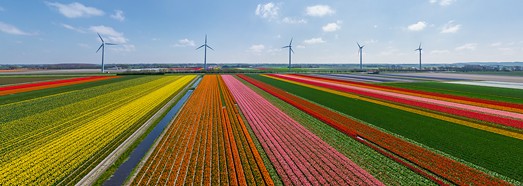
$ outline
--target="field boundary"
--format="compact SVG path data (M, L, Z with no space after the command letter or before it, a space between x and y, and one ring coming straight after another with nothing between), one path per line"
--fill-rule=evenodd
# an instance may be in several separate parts
M112 152L94 168L87 174L77 183L75 184L76 186L85 185L93 185L102 174L129 148L139 137L143 135L152 124L164 113L182 96L187 92L188 88L197 78L194 78L186 87L175 96L161 108L152 116L139 128L132 134L123 142Z

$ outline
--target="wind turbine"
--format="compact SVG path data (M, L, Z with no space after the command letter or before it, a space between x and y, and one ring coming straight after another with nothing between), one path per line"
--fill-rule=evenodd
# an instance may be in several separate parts
M290 73L291 67L291 56L292 56L291 52L294 53L294 51L292 49L292 43L293 39L292 37L288 46L281 47L284 48L289 48L289 66L288 64L289 71Z
M102 43L96 52L97 54L99 50L102 49L102 63L101 72L103 73L105 72L104 65L104 57L105 45L118 45L116 44L110 43L106 43L100 35L98 32L97 34L99 37Z
M421 65L422 57L422 53L421 42L419 46L419 47L413 51L419 51L419 68L421 71Z
M205 35L205 43L199 47L195 49L197 50L203 47L204 47L204 71L208 70L206 68L206 58L207 48L212 49L210 50L214 50L213 48L207 45L207 35Z
M357 41L358 48L359 46L359 50L360 64L360 71L362 68L362 49L363 49L365 45L360 45Z

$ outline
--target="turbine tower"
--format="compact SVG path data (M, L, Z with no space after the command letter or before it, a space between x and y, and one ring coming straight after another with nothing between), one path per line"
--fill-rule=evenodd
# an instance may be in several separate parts
M360 45L357 41L357 44L359 48L359 55L360 59L359 57L360 61L360 71L362 68L362 49L363 49L365 45Z
M214 50L213 48L207 45L207 35L205 35L205 40L204 44L197 48L195 49L197 50L203 47L204 47L204 71L208 70L206 68L206 58L207 48L212 49L210 50Z
M291 67L291 57L293 52L294 54L294 51L292 49L292 43L293 39L292 37L288 46L281 47L284 48L289 48L289 66L288 64L289 71L290 73Z
M116 44L110 43L106 43L100 35L98 32L97 34L99 37L102 43L96 52L97 54L99 50L102 49L102 63L101 72L103 73L105 72L104 65L104 57L105 45L118 45Z
M421 70L421 66L422 56L422 51L421 42L419 46L416 50L415 48L415 51L419 51L419 70Z

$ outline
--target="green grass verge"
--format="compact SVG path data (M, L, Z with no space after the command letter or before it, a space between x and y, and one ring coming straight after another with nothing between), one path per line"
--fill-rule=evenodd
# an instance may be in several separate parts
M295 120L310 131L319 137L324 141L357 164L379 180L388 185L414 185L418 184L429 185L435 185L433 182L423 177L407 168L384 156L370 148L315 118L289 104L250 84L241 79L240 80L245 84Z
M523 154L523 140L508 137L481 130L468 127L408 112L355 99L345 97L322 91L257 75L249 75L251 77L269 84L299 96L340 112L354 117L358 119L422 144L460 159L521 182L523 179L523 161L521 161L521 154Z
M517 89L503 88L487 87L483 86L467 85L456 84L437 82L416 82L412 83L385 83L380 85L417 90L447 94L469 97L476 98L499 101L515 103L523 104L523 90Z

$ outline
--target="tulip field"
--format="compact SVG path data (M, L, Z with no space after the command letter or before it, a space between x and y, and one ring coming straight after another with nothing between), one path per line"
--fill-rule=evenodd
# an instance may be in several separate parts
M185 89L194 89L183 106L166 127L127 179L126 185L368 185L523 185L523 89L478 86L466 83L451 83L462 79L441 78L434 80L406 75L328 74L283 74L229 74L134 76L98 76L76 77L18 84L0 85L0 185L71 185L76 183L94 168L163 106L176 95L185 93Z
M0 129L2 133L0 137L0 185L33 185L73 184L80 179L102 159L124 140L146 120L171 97L188 84L195 76L189 75L187 76L166 76L162 77L116 78L121 80L95 86L29 99L7 104L0 105L2 115L0 121Z

